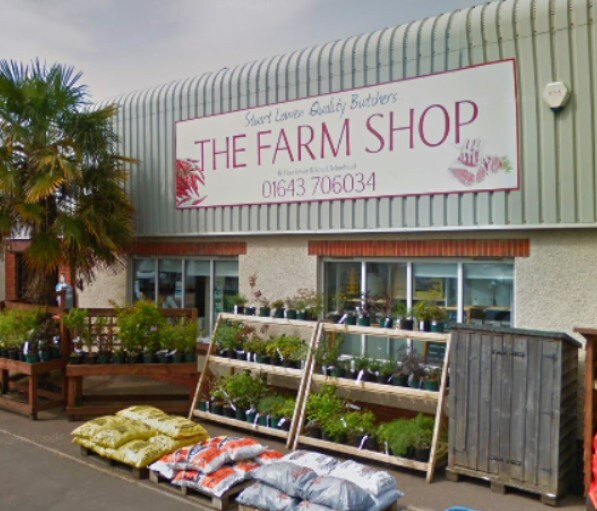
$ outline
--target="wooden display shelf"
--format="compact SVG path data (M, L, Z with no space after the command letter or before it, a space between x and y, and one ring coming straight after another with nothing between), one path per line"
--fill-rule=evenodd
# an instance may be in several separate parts
M0 383L1 387L0 406L24 415L36 421L38 412L64 406L66 402L66 387L64 379L64 369L66 365L66 360L56 359L47 362L29 363L0 357ZM11 386L11 372L22 375L28 379L25 402L7 396ZM55 371L63 372L61 391L57 392L39 388L39 377ZM44 403L40 401L39 397L47 399Z
M423 462L391 455L383 453L332 442L303 435L298 436L299 444L337 452L345 455L349 455L353 457L359 457L373 460L391 465L405 467L425 472L429 471L430 462Z
M151 403L169 413L186 413L197 383L198 374L196 363L158 363L154 364L71 364L66 366L66 377L68 389L68 396L66 412L69 420L81 417L88 417L114 413L127 404ZM157 395L135 394L109 394L85 395L83 391L83 379L91 376L138 376L181 386L187 390L178 394L161 394Z
M320 385L332 385L336 387L373 394L377 396L390 396L393 403L393 407L397 408L434 414L436 410L440 397L439 391L429 391L405 387L395 386L371 382L359 382L346 378L341 378L317 374L312 374L312 382Z
M204 412L199 410L193 410L193 416L199 418L234 427L253 431L253 432L284 439L289 439L289 432L284 430L251 424L245 421L208 412Z
M210 358L211 362L222 366L247 370L254 370L274 375L300 378L302 375L303 369L289 368L281 366L277 366L272 364L265 364L216 356L211 356Z
M261 364L244 360L221 357L215 354L216 348L213 334L207 353L202 371L194 395L189 413L189 418L196 417L249 430L263 434L286 439L288 448L294 439L299 413L303 406L304 394L305 374L312 372L313 360L313 347L320 330L320 323L313 321L293 320L265 317L219 313L214 330L214 334L223 321L233 321L245 324L259 324L286 328L293 327L311 330L308 344L308 349L303 369L290 368L268 364ZM293 378L297 383L296 403L289 432L285 431L256 425L254 426L243 421L197 410L196 407L208 378L212 375L210 364L221 367L225 367L233 372L238 369L256 371L272 375Z

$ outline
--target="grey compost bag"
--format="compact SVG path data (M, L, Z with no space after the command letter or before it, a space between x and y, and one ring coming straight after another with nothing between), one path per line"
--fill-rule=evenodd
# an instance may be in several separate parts
M252 478L264 483L293 497L299 497L309 482L317 477L316 472L306 467L300 466L290 462L280 461L269 465L262 466L251 473Z
M365 490L353 483L349 481L330 476L319 476L308 483L301 494L302 498L316 504L329 507L337 511L367 511L374 507L375 503L371 495Z
M257 482L244 490L243 490L236 500L240 504L251 507L255 507L262 510L275 511L294 511L298 502L297 500L274 488L259 482Z

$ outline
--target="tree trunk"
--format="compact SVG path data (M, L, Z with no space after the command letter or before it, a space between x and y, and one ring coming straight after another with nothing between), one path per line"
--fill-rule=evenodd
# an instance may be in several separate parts
M57 305L55 287L58 280L56 273L48 275L40 272L26 271L25 296L25 300L33 304L55 306Z

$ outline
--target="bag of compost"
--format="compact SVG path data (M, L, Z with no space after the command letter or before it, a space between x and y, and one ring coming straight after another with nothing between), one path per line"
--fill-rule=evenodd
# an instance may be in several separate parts
M265 452L269 448L250 438L234 437L227 437L220 442L219 447L222 451L229 453L230 459L233 461L244 459L251 459Z
M117 416L124 417L134 420L140 421L146 423L146 421L151 419L158 418L162 416L166 416L167 414L161 410L152 406L144 405L135 405L122 410L121 410L116 413Z
M103 416L86 422L75 429L70 434L74 436L86 438L91 438L102 429L108 428L114 425L122 424L124 422L122 418L115 416Z
M294 511L298 502L297 500L278 490L262 483L257 482L242 491L236 500L240 504L247 506L269 511Z
M329 476L319 476L308 483L301 492L301 497L313 503L329 507L337 511L369 511L375 504L372 497L369 493L350 481Z
M255 462L261 465L267 465L274 462L281 460L283 456L281 452L274 450L268 450L254 458Z
M147 420L146 424L158 432L169 436L176 439L187 438L192 438L199 437L203 440L208 439L209 435L205 429L200 425L190 420L183 417L164 415L162 416Z
M372 467L361 464L351 460L347 460L339 464L331 471L329 475L335 477L348 480L356 484L373 495L378 496L389 491L397 488L396 480L388 472L376 469Z
M144 440L133 440L118 448L113 458L126 464L138 468L143 468L147 466L160 458L164 454L156 446Z
M339 460L321 453L303 450L298 450L287 454L282 459L282 461L287 461L298 465L307 467L315 471L319 475L327 475L339 464Z
M100 430L91 439L99 446L108 448L117 449L123 445L133 440L146 440L157 433L141 422L135 421L128 421L118 425L113 425Z
M316 472L310 468L297 465L293 463L282 461L262 466L257 470L252 473L252 477L256 480L266 484L283 492L293 497L300 497L303 491L308 485L308 483L317 477Z

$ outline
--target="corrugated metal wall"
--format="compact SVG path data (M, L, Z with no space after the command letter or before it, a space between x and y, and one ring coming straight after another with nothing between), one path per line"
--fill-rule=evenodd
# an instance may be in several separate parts
M585 225L597 224L595 153L597 126L595 104L597 93L597 41L595 0L505 0L467 9L228 69L124 96L118 100L122 107L118 123L124 153L142 161L132 172L130 186L137 212L137 235L146 236L242 233L377 231L397 232L416 229L497 228ZM512 57L518 61L521 150L521 190L513 192L476 193L280 205L229 207L178 211L174 204L174 121L289 100L447 70ZM554 80L562 80L574 91L570 104L556 115L541 101L542 86Z

